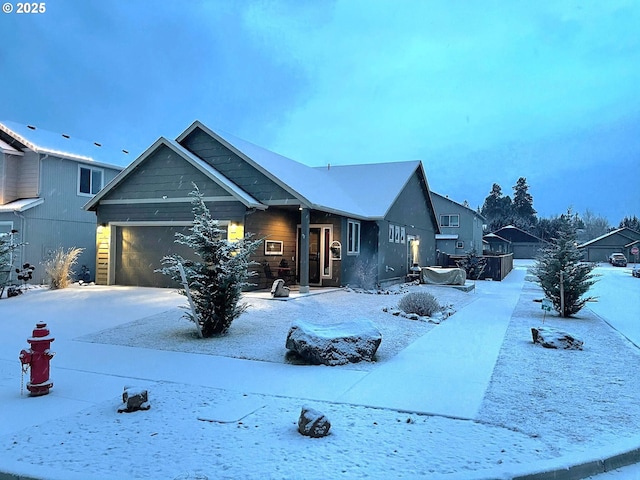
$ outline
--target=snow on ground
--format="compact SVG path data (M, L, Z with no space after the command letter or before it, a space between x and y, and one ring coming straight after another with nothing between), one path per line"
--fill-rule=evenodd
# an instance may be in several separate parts
M509 473L544 464L554 466L600 454L615 442L631 447L640 445L634 435L640 425L640 404L637 400L637 375L640 359L637 348L590 311L585 309L573 320L546 317L545 324L564 328L585 340L584 351L547 350L531 343L530 327L541 324L540 288L526 281L515 309L478 418L465 420L291 397L286 390L277 395L263 395L230 388L211 388L196 377L217 377L248 375L250 370L198 370L201 365L226 365L216 359L229 357L258 360L244 364L246 369L259 369L261 365L284 364L286 332L292 318L321 322L362 317L370 318L384 334L377 362L339 367L301 367L308 376L317 379L319 390L337 374L363 375L388 361L407 344L441 326L413 321L382 312L383 307L397 305L400 295L371 295L340 291L283 302L248 295L252 307L234 323L227 337L207 340L196 340L193 324L181 318L180 302L162 290L86 287L57 292L29 292L17 298L0 300L0 327L4 334L0 341L0 450L0 470L49 479L102 478L252 478L438 478L461 479L508 477ZM18 353L35 322L46 318L57 338L52 347L59 352L52 362L55 387L46 398L20 398ZM479 282L476 294L439 287L410 287L428 290L455 309L473 308L475 300L504 288L499 282ZM296 423L303 404L325 413L333 424L329 437L310 440L297 432ZM150 411L117 414L122 399L114 386L134 381L149 389ZM128 362L185 372L181 381L157 381L153 375L125 378L120 367ZM45 418L24 429L10 416L37 415L39 410ZM68 363L89 353L95 358ZM599 295L607 295L607 287L601 286ZM455 314L444 322L455 321Z

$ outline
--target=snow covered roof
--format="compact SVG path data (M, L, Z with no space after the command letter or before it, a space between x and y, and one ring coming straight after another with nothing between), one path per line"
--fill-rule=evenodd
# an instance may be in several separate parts
M75 138L65 134L60 134L38 128L31 125L24 125L9 121L0 121L0 130L10 136L23 146L38 153L47 154L88 163L97 163L104 166L120 168L131 162L131 158L127 150L108 147L96 142L91 142Z
M14 155L18 155L22 157L23 153L17 150L1 139L0 140L0 153L4 153Z
M45 199L39 198L30 198L24 199L16 200L0 206L0 212L22 212L30 209L43 203Z
M485 217L469 206L462 203L457 202L448 197L449 196L442 195L432 191L431 195L443 200L445 200L452 203L457 205L470 211L475 215L484 221Z
M494 233L490 233L483 236L483 241L485 241L487 239L495 239L508 243L512 243L511 241L500 236Z
M201 159L194 155L179 144L163 137L161 137L132 163L121 172L84 206L84 210L91 210L117 185L123 181L127 176L131 172L160 146L165 145L183 158L228 192L231 196L243 203L246 207L263 209L267 207L261 203L236 185L208 164Z
M622 227L602 235L584 243L578 246L578 248L586 247L598 242L604 239L618 234L633 241L640 239L640 233L636 232L628 227Z
M304 206L363 219L380 219L384 217L415 171L421 169L426 184L426 178L420 161L334 166L328 167L311 167L237 137L224 131L211 129L199 121L196 121L176 139L179 143L197 128L216 139L278 185L296 197Z

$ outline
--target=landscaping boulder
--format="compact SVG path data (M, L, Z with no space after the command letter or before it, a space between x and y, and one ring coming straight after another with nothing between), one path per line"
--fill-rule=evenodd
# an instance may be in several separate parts
M537 343L547 348L560 349L566 349L581 350L584 342L571 334L555 328L549 327L531 328L533 340L533 343Z
M272 285L271 291L271 295L275 298L289 297L290 292L290 288L284 285L284 279L276 279Z
M333 366L372 360L382 340L382 335L375 325L368 319L357 320L328 325L313 324L299 320L292 324L286 339L286 348L295 352L309 363Z
M331 424L325 415L318 411L308 407L303 407L298 422L298 430L302 435L317 438L328 436Z
M125 386L122 397L123 403L122 407L118 409L118 413L122 413L124 412L128 413L140 410L146 410L150 409L150 405L148 402L148 390L135 387Z

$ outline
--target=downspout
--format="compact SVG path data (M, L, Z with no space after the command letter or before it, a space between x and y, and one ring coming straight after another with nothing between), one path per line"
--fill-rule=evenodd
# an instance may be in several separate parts
M25 249L28 242L25 241L26 235L26 221L25 217L16 210L12 212L20 219L21 227L19 231L21 236L21 243L19 251L20 253L20 264L25 264ZM15 270L12 269L9 276L10 281Z

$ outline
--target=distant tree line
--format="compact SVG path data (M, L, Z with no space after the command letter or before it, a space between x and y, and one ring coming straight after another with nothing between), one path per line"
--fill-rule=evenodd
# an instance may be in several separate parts
M617 228L627 227L640 233L640 221L637 216L625 216L618 227L612 227L607 219L588 209L581 215L569 209L564 214L547 218L538 218L537 213L533 206L533 197L529 192L529 186L525 177L520 177L513 187L513 199L508 195L503 195L500 184L494 183L489 194L485 199L482 207L478 209L479 213L484 216L487 222L486 232L493 232L507 225L513 225L538 237L545 240L550 240L557 237L561 229L566 227L566 221L577 233L577 241L581 243L601 236Z

